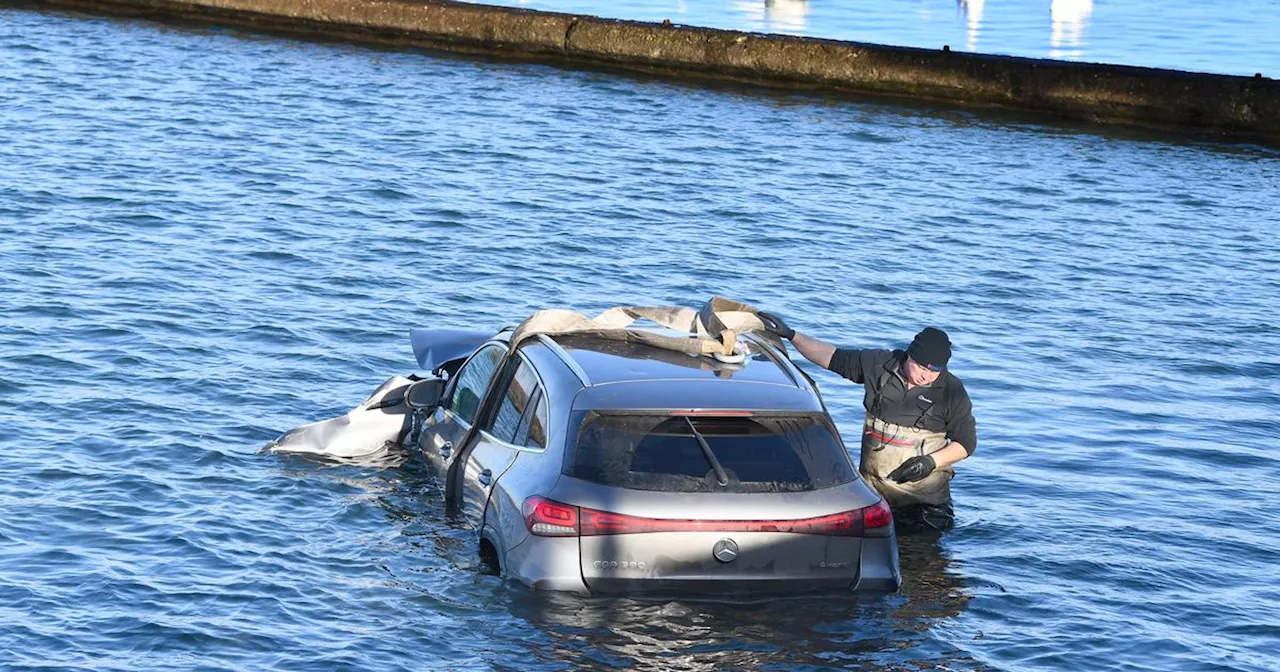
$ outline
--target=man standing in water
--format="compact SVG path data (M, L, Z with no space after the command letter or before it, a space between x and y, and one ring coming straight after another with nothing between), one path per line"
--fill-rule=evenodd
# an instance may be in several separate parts
M953 464L968 457L977 446L976 425L969 396L960 380L945 369L951 354L951 344L945 332L930 326L917 334L907 350L844 349L795 331L777 316L761 311L758 316L772 334L789 340L806 359L865 387L864 405L866 409L859 469L866 480L884 497L893 510L898 523L910 527L949 528L954 520L949 484L954 475Z

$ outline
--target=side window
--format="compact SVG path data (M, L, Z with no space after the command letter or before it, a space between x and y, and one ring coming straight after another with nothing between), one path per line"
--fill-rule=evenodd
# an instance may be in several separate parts
M497 439L510 443L514 443L524 415L537 386L537 378L528 364L522 358L515 361L516 370L503 396L489 432Z
M543 390L539 387L534 402L534 407L526 415L514 442L517 445L535 448L545 448L546 444L547 404Z
M466 423L473 423L486 390L498 367L504 353L502 346L493 345L483 348L466 363L459 373L454 391L446 407Z
M546 444L547 407L545 395L540 395L538 403L535 409L535 413L529 425L528 438L524 445L532 447L545 448Z

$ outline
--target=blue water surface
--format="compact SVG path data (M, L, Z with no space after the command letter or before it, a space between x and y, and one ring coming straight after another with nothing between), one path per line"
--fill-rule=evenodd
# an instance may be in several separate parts
M0 414L0 668L56 670L504 670L633 669L1270 670L1280 649L1280 459L1280 151L950 109L690 85L598 72L299 41L233 31L7 7L0 10ZM395 469L326 466L256 454L263 443L290 427L344 412L391 374L413 372L409 327L501 328L544 306L591 311L617 304L697 304L717 293L780 311L799 329L848 346L900 346L927 323L947 328L957 345L953 363L976 404L981 443L954 483L959 524L945 536L902 539L903 591L891 596L738 604L579 598L534 592L480 571L472 536L446 519L432 478L414 463ZM811 366L846 437L858 434L861 390Z

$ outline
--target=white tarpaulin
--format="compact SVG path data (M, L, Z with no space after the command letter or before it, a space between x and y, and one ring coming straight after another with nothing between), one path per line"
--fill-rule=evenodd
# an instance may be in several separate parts
M752 332L766 332L755 308L747 304L720 297L714 297L698 311L682 307L613 307L592 318L567 310L545 310L537 312L519 325L512 338L513 345L538 334L559 335L576 334L645 344L665 349L701 355L733 355L737 334ZM671 330L666 332L643 328L642 319Z

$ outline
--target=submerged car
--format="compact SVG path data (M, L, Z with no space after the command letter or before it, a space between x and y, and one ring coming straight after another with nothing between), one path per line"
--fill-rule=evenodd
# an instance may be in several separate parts
M754 334L740 336L738 362L587 334L538 334L513 344L511 330L494 335L417 331L412 336L420 365L441 377L413 383L403 398L411 413L400 440L421 455L442 480L446 501L478 531L481 557L503 575L539 589L596 594L676 593L749 594L896 590L900 584L896 538L890 510L880 496L860 478L813 382L774 344Z

